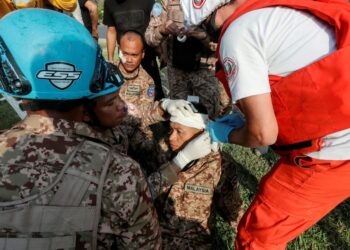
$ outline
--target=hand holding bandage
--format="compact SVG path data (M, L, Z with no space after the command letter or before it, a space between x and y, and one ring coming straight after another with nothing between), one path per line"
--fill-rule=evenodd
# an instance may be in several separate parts
M180 100L172 100L167 98L163 98L165 99L162 99L160 104L162 109L168 113L172 116L177 116L181 115L185 117L190 116L190 117L197 111L193 105L189 102L188 101L179 99Z
M189 113L184 114L179 112L170 116L170 123L180 124L185 127L194 128L198 130L199 132L183 149L179 151L175 158L173 160L174 163L182 169L189 163L194 160L199 159L204 157L212 151L212 146L209 134L205 131L209 120L207 114L195 112Z
M174 157L173 162L182 169L189 163L194 160L199 159L206 156L207 155L211 152L211 144L209 134L205 131L195 138L188 143L183 149L179 151L177 155Z
M244 126L245 122L244 118L243 118L242 114L238 113L233 113L216 120L217 121L210 122L208 123L208 127L207 129L209 133L212 140L212 141L216 142L229 143L229 135L232 130L240 128Z

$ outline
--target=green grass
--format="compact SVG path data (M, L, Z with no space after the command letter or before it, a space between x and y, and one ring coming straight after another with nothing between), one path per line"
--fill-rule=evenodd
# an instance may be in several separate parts
M350 249L350 201L346 200L318 223L293 241L288 246L287 250L345 250ZM245 209L247 208L254 197L261 177L267 173L278 158L271 150L266 155L260 156L255 155L250 149L234 145L225 145L224 151L230 155L237 164L238 168L238 177L240 188L240 193L244 203L243 205ZM235 234L228 224L218 215L216 215L214 237L216 245L215 249L220 250L229 250L234 249L234 242ZM0 130L11 126L19 120L18 116L10 108L6 101L0 102Z
M0 101L0 130L2 130L6 129L10 127L14 124L20 120L16 113L12 109L6 101ZM1 94L0 97L1 99Z

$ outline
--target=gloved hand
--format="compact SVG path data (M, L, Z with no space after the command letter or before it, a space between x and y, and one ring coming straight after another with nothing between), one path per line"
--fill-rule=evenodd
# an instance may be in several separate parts
M245 122L245 120L242 114L238 112L234 112L236 113L232 113L216 120L216 122L224 123L227 125L229 125L235 128L240 128L244 126Z
M209 122L207 128L208 131L212 140L212 141L217 142L228 143L229 141L229 135L232 130L235 129L243 127L245 123L244 119L240 113L233 113L216 120L217 121Z
M172 100L167 98L163 98L161 101L161 108L172 116L180 115L178 114L180 113L184 116L191 116L195 113L193 112L197 112L196 108L189 102L188 101L179 99L180 100Z
M182 169L183 168L190 162L193 160L201 158L207 155L211 152L211 144L209 134L206 132L204 132L198 136L188 143L183 149L179 151L177 155L174 157L173 162Z

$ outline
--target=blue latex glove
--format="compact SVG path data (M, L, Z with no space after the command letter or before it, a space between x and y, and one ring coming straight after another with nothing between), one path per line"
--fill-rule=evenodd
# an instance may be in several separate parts
M230 126L234 128L235 129L243 127L245 123L245 121L242 114L237 112L235 112L223 117L216 120L215 120L216 122L225 123L225 124Z
M245 122L241 114L237 113L232 113L234 114L231 114L216 120L217 121L210 122L208 123L207 128L208 131L212 140L212 141L217 142L228 143L229 141L229 136L230 132L234 129L240 128L244 126Z

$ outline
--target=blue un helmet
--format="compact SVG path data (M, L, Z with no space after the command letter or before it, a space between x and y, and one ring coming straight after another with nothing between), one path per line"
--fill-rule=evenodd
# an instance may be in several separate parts
M69 16L51 10L39 9L25 9L15 11L7 15L0 20L0 93L6 94L23 99L44 100L77 100L96 95L105 95L118 90L123 83L123 78L118 69L105 61L100 48L87 30L79 23Z

